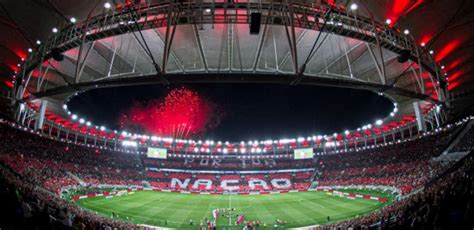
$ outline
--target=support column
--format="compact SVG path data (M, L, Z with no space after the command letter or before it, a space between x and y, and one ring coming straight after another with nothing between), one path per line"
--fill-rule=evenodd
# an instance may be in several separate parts
M47 104L47 100L42 100L39 111L36 117L36 120L34 129L36 130L41 129L43 128L44 118L46 110Z
M416 119L419 133L420 132L426 132L427 127L426 126L425 118L424 117L421 109L420 106L419 102L414 102L413 104L415 113L416 115Z

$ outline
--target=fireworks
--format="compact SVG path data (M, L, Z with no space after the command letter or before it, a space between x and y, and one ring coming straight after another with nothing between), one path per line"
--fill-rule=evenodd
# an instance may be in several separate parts
M144 105L136 103L128 112L121 115L119 121L121 127L128 130L144 131L154 135L166 136L170 136L174 138L188 138L195 135L203 133L207 128L214 127L220 121L220 116L216 111L216 106L208 100L192 90L184 87L173 89L162 99L154 100Z

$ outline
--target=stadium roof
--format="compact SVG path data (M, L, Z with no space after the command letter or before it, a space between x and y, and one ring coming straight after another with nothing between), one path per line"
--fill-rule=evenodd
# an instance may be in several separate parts
M383 93L398 104L399 112L391 121L397 122L414 116L412 101L422 101L427 110L444 97L438 86L438 81L446 73L448 77L448 91L457 93L469 91L472 81L471 77L473 56L472 35L469 30L474 15L470 9L474 8L473 2L464 0L453 3L449 1L400 0L394 1L354 1L359 6L357 10L351 10L352 1L294 1L290 4L279 1L233 1L239 4L228 4L224 1L199 1L189 4L182 2L177 4L160 1L137 1L131 11L121 1L111 2L111 10L104 7L105 1L19 0L0 3L2 19L0 41L1 75L4 87L13 87L12 77L21 75L20 69L31 71L31 75L25 75L23 81L28 86L21 97L30 100L37 106L42 99L48 99L48 113L60 117L68 117L61 105L77 92L93 88L135 84L187 82L261 82L295 84L316 84L365 89ZM258 35L249 34L248 14L252 12L263 12L262 27ZM404 49L411 49L413 62L400 63L396 60ZM58 63L52 57L52 47L64 52L65 60ZM384 28L394 28L393 38L371 36L374 30L381 34L387 34ZM34 55L28 56L29 47ZM57 33L52 32L53 28L60 29ZM299 18L292 22L289 18ZM390 23L384 26L388 18ZM332 5L334 10L329 12Z

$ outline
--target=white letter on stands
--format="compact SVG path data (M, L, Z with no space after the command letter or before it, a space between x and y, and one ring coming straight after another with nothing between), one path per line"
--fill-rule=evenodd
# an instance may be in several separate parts
M172 178L171 183L171 188L174 189L176 188L176 184L178 184L180 188L187 188L188 185L190 181L190 179L185 179L183 183L181 180L180 180L176 178Z
M291 181L288 179L273 179L272 178L271 183L274 188L281 189L287 189L291 187Z
M253 190L255 190L256 187L259 186L263 187L264 190L268 190L268 186L266 182L264 180L256 179L253 179L249 180L249 187Z
M239 186L228 186L228 184L237 184L240 182L237 180L222 180L221 183L221 187L225 190L238 190L239 188Z
M199 185L203 185L207 186L205 188L206 190L210 190L212 185L212 181L207 179L199 179L194 182L193 189L198 189L199 187Z

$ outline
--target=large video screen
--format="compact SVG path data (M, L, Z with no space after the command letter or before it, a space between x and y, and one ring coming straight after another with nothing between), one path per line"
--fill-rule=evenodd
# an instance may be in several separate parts
M294 152L294 159L308 159L313 158L314 155L313 148L304 148L300 149L295 149Z
M159 148L148 147L147 154L147 155L149 158L153 158L166 159L167 157L167 149Z

